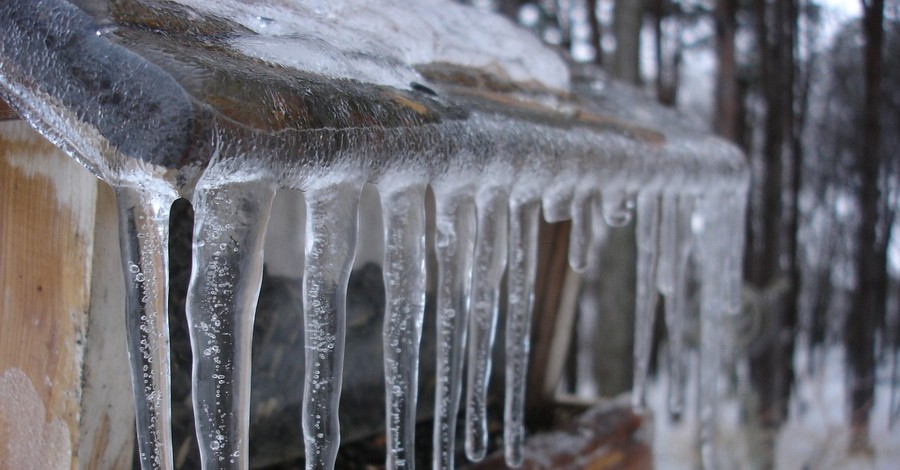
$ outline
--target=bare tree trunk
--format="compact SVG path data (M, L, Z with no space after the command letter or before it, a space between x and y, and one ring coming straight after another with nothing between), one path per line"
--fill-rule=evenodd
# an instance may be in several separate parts
M496 3L497 11L501 14L513 20L516 21L520 4L520 0L498 0Z
M765 101L762 186L762 235L761 251L752 259L755 265L751 281L761 290L768 291L778 284L786 273L781 261L785 251L785 210L783 199L785 151L786 136L790 136L793 117L793 42L794 18L790 11L797 0L779 1L756 0L755 5L758 25L757 36L760 45L762 93ZM751 358L751 377L763 405L759 411L763 427L777 427L785 418L794 375L793 364L794 336L797 324L796 312L787 307L790 299L783 295L766 312L773 326L768 335L766 347Z
M596 52L594 59L594 63L599 66L603 66L603 56L602 37L603 33L601 25L597 15L598 13L597 6L598 0L587 0L587 8L588 24L590 28L590 41Z
M736 15L738 6L738 0L719 0L716 4L714 13L716 32L717 71L715 97L714 131L719 135L736 143L746 149L746 143L743 137L742 97L739 93L735 47L735 37L737 29Z
M788 244L787 249L789 285L787 304L787 317L793 319L795 325L800 326L800 302L802 277L801 272L802 262L800 250L800 195L803 184L802 176L804 161L803 135L806 123L813 66L813 57L807 57L805 65L799 53L799 35L800 5L792 0L789 13L793 27L793 64L792 69L796 103L790 137L791 143L791 209L788 224Z
M655 33L655 50L657 74L656 79L657 102L669 106L674 106L677 100L683 45L680 21L682 22L680 5L672 4L672 11L666 11L666 0L653 0L653 9ZM664 22L667 16L674 16L679 23L676 32L668 36L664 30Z
M634 0L616 0L614 12L614 31L616 42L616 49L611 71L613 76L628 82L637 84L641 83L640 68L640 36L643 12L643 2Z
M874 399L875 331L877 318L884 315L885 306L886 270L885 250L878 246L879 208L882 196L879 181L881 158L879 151L880 133L879 105L882 98L881 75L883 66L882 47L884 36L883 28L884 0L863 0L863 25L865 40L865 99L863 113L863 139L856 160L856 168L859 178L858 198L860 217L856 243L857 286L846 330L847 353L850 364L850 393L852 410L851 421L854 434L851 444L851 452L870 452L868 429L869 418Z

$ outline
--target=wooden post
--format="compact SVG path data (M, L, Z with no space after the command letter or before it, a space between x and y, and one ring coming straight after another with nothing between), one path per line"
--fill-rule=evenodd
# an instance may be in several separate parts
M0 125L0 444L0 468L75 468L86 465L89 460L79 463L79 451L107 455L107 451L95 451L86 443L81 424L106 414L108 434L117 436L102 445L128 446L127 463L130 468L131 442L121 442L120 434L127 436L134 432L129 428L123 429L121 412L114 404L94 402L86 409L83 391L106 385L95 377L84 387L85 351L113 339L88 335L89 312L92 308L92 268L95 262L95 216L98 184L95 178L21 121L2 121ZM108 378L127 374L110 365L101 375ZM96 461L106 468L117 468L110 459L104 457ZM123 346L119 351L109 352L124 361ZM103 263L103 271L116 272L109 264ZM112 312L96 312L99 318ZM119 389L111 389L116 395L124 392ZM111 420L108 405L116 417ZM97 273L102 278L112 274Z

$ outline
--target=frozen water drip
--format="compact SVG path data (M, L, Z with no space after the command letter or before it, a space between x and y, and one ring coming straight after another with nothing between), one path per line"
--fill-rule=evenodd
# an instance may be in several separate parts
M571 220L568 261L574 271L594 270L607 232L636 220L637 257L634 406L643 406L657 298L662 295L669 338L670 410L677 415L683 408L689 257L697 262L700 285L701 422L704 463L712 469L719 380L727 319L740 308L740 265L747 172L741 153L730 144L683 127L681 121L593 70L577 73L535 39L498 18L450 3L346 0L313 4L267 1L129 0L157 16L148 20L119 9L99 27L94 18L66 0L11 1L0 5L0 94L25 120L116 190L127 301L128 337L141 463L144 469L172 469L167 308L169 207L178 196L194 204L193 268L186 306L193 356L192 395L203 469L248 469L250 360L253 324L262 275L264 235L275 191L284 188L303 190L306 206L305 260L302 272L305 361L301 422L308 469L333 469L340 441L338 410L342 384L348 278L355 256L360 190L369 181L378 189L383 213L385 308L383 336L388 469L411 469L414 465L414 431L426 285L425 194L429 187L435 196L436 325L437 362L432 461L435 469L454 469L457 421L465 376L465 452L477 462L487 454L487 397L503 276L506 280L504 451L509 466L522 463L525 438L525 402L541 210L548 222Z

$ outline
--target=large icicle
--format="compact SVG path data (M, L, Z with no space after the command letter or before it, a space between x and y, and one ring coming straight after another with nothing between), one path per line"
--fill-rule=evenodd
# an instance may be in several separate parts
M195 218L194 229L193 268L186 307L190 331L193 357L193 404L202 465L204 469L248 469L248 442L251 358L251 345L255 312L262 276L264 235L275 190L274 183L264 181L229 182L200 182L194 197Z
M353 181L310 190L305 193L306 205L305 267L303 284L304 304L305 378L302 411L302 423L305 445L307 469L333 469L340 441L338 413L342 379L346 321L346 293L356 249L358 206L362 183Z
M386 403L386 469L413 469L415 465L414 452L415 423L418 383L419 351L424 312L426 283L425 213L424 204L425 187L421 185L396 187L379 186L383 210L385 248L383 268L386 302L383 336Z
M669 384L667 405L670 415L677 420L681 416L684 404L685 371L686 363L684 340L684 327L687 305L688 275L687 271L692 238L691 229L691 220L693 209L693 198L686 194L679 195L667 194L663 196L660 233L660 251L658 271L658 286L660 293L664 296L665 308L665 320L668 334Z
M729 316L739 315L742 305L743 260L745 237L746 211L746 196L743 192L737 194L725 194L722 198L722 210L726 211L722 229L728 232L724 242L728 244L722 247L727 250L725 260L727 264L725 274L727 285L725 292L726 312ZM735 340L729 344L739 344Z
M584 272L587 268L590 256L590 249L593 240L592 207L593 196L588 193L579 193L572 199L571 210L572 218L570 236L568 258L569 263L573 270L580 273Z
M475 234L474 205L466 190L445 194L436 189L436 234L435 247L438 265L438 288L436 308L437 318L437 348L436 387L433 441L433 469L454 469L454 460L456 424L462 383L462 363L464 355L472 269L472 257Z
M538 235L538 220L540 205L534 201L521 201L511 200L509 211L509 233L507 286L506 351L505 399L504 410L504 453L507 464L511 466L520 466L523 457L522 452L525 436L524 420L525 390L530 344L530 332L536 270Z
M119 216L120 242L126 289L126 321L127 347L131 370L140 461L143 469L174 469L170 418L171 412L168 312L168 241L170 208L176 196L174 191L156 191L143 188L116 187L116 198Z
M700 313L700 380L699 387L700 443L702 464L705 469L717 468L715 438L720 393L719 386L721 370L724 364L723 345L727 341L724 316L734 306L733 290L739 286L740 279L739 264L729 261L733 247L728 246L732 241L732 230L741 229L742 221L735 226L728 226L735 221L735 212L743 214L742 207L733 206L728 202L734 200L727 195L713 193L704 195L699 211L703 222L698 245L698 259L700 264L701 288ZM737 283L733 280L737 275Z
M640 193L637 199L637 218L636 237L637 253L635 315L634 374L634 383L632 391L632 406L641 410L645 404L645 392L648 375L657 302L657 270L659 227L659 194L651 192Z
M465 448L468 459L479 462L486 454L488 440L487 421L487 394L492 365L491 360L497 323L500 286L507 260L508 193L504 190L492 188L481 191L476 199L477 219L477 231L474 255L475 265L473 270L469 325L466 408L466 435Z

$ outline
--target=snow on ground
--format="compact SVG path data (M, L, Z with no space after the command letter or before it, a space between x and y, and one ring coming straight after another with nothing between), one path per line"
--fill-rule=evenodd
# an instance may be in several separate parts
M816 353L817 374L808 373L809 358L805 348L799 346L795 362L798 373L798 381L790 407L790 420L778 431L774 452L775 468L785 470L823 470L827 469L856 470L892 470L900 468L900 426L889 429L890 405L890 360L877 371L876 399L870 422L870 435L873 452L871 456L850 456L847 452L850 436L847 420L849 409L844 388L844 355L841 347L833 347ZM654 463L656 468L663 470L692 470L699 467L698 430L696 384L697 361L695 356L691 361L691 380L688 384L685 413L680 423L674 423L667 418L665 403L667 384L664 377L658 378L648 390L648 404L653 414ZM751 427L740 425L738 401L732 396L719 407L720 468L739 469L757 468L759 452L765 452L759 433Z

